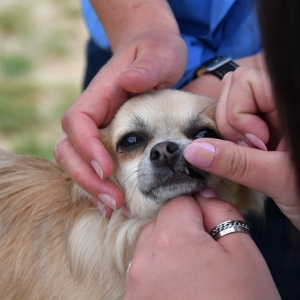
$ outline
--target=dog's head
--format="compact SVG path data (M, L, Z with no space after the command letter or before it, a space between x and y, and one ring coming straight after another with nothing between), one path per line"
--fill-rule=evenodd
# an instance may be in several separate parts
M109 126L101 131L103 142L114 159L115 166L112 178L121 187L125 194L125 201L135 217L154 217L165 202L177 196L188 195L201 190L205 187L212 187L222 199L232 202L243 212L247 210L262 210L262 204L256 193L238 185L198 169L189 164L183 157L183 150L194 140L200 138L220 138L215 123L215 113L216 103L210 99L180 91L170 90L145 94L132 98L123 105Z

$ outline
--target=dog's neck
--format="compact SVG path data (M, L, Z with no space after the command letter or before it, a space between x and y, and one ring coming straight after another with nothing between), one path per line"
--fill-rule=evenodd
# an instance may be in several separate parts
M130 219L123 215L121 210L114 211L110 219L104 218L96 208L88 200L88 195L74 183L73 190L73 203L80 202L84 202L86 211L76 222L71 232L69 240L70 246L70 257L72 261L73 272L78 279L89 277L94 277L101 278L106 269L117 270L118 275L124 278L129 263L132 259L138 236L143 228L151 220L136 218ZM112 264L115 266L111 269Z

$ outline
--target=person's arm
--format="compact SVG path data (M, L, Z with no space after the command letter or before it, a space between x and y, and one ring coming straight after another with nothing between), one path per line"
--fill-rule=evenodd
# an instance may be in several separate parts
M90 194L92 202L99 207L100 211L107 216L111 215L113 209L118 209L123 205L122 192L118 187L107 179L113 168L112 160L100 140L98 128L108 124L120 106L127 100L131 93L140 93L154 88L157 89L170 87L176 83L184 73L187 55L185 43L180 36L176 22L166 1L129 1L93 1L94 6L104 25L110 39L114 52L112 59L101 69L84 92L79 97L62 118L62 127L64 132L56 145L54 153L56 161L66 169L76 183Z
M119 78L119 82L122 88L128 92L137 93L144 92L153 88L165 88L170 87L179 80L184 71L186 60L186 51L184 42L181 38L178 26L172 11L167 1L153 0L142 0L124 1L120 0L108 1L104 1L92 0L91 2L101 21L109 39L114 55L121 54L127 63L127 68L122 70Z
M197 195L195 200L188 196L180 197L169 202L163 207L159 213L157 220L147 225L140 235L135 253L126 278L126 300L153 299L218 299L229 300L240 299L249 300L258 299L271 300L280 299L279 295L265 261L251 237L244 233L233 233L225 236L216 241L208 234L213 228L224 221L233 220L243 220L242 216L232 204L220 200L214 197L207 198Z
M114 53L134 38L144 33L151 32L155 32L159 33L163 29L164 32L171 34L179 35L179 28L167 1L163 0L132 0L128 1L124 0L108 0L104 1L94 0L90 1L102 24L109 39L111 47Z

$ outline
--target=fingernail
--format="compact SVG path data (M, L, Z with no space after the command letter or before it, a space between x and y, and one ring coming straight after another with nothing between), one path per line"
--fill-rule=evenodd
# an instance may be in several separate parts
M107 194L99 194L98 197L102 202L114 210L116 210L116 203L115 199L111 196Z
M91 164L92 166L95 171L102 180L103 180L103 171L101 166L97 161L93 160L92 159Z
M187 146L185 149L183 154L186 160L193 165L200 168L203 167L209 167L211 164L214 158L215 154L215 147L211 144L205 142L202 142L198 143L193 143Z
M138 72L142 74L145 74L147 72L145 70L133 68L129 68L125 69L122 73L122 74L128 71L134 71Z
M126 204L122 207L122 213L129 218L132 218L133 216L130 209L129 208Z
M106 209L104 204L100 201L97 202L97 207L98 209L105 218L106 216Z
M205 188L199 192L200 195L206 198L210 198L217 197L217 195L216 193L213 189L209 188Z
M267 151L267 147L266 146L261 139L260 139L255 135L251 133L247 133L246 135L245 133L245 137L256 147L262 150L263 150Z

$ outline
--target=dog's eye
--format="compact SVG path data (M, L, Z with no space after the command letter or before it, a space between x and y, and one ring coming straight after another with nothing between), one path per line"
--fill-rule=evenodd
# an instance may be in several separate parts
M195 139L204 138L213 138L220 139L220 137L216 132L216 131L210 128L204 128L198 132L194 137Z
M130 149L135 148L145 143L145 142L144 138L137 134L135 134L131 133L123 137L118 144L119 147L125 149Z

